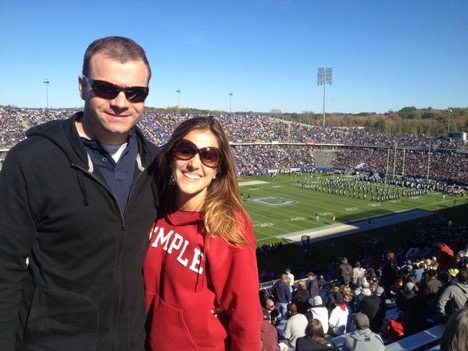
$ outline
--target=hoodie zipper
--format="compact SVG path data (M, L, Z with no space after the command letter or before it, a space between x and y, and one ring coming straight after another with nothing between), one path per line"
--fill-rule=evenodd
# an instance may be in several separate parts
M119 239L119 246L118 253L119 251L118 268L118 273L116 276L117 281L116 284L118 288L118 293L115 298L113 312L114 310L113 327L113 344L111 349L115 351L118 347L119 320L120 312L120 308L117 308L120 304L123 295L122 276L122 253L123 237ZM80 166L73 163L70 166L86 174L99 184L104 187L111 196L115 205L115 209L119 214L121 221L122 236L126 230L125 214L127 210L127 206L126 205L123 215L120 211L117 200L115 196L107 185L92 173ZM139 170L139 173L135 179L130 190L127 201L127 205L130 200L138 183L142 177L144 170L146 170L150 163L142 165L143 170Z

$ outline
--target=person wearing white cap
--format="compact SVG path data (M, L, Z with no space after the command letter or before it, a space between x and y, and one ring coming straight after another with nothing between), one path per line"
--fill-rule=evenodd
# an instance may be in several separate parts
M320 296L316 296L312 299L310 299L310 302L312 307L307 310L306 317L307 317L309 321L313 319L318 319L322 324L323 329L324 333L327 333L329 328L329 323L328 325L329 318L329 314L328 310L323 304L322 298Z

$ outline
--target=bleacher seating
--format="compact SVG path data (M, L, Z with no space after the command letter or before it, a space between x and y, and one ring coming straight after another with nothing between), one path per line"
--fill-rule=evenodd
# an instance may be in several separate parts
M445 328L445 324L439 324L435 326L420 332L403 338L399 340L386 345L386 351L420 351L425 350L432 349L437 346L443 333Z
M390 319L394 319L398 318L399 314L399 312L397 308L391 308L386 311L385 319L384 320L384 324ZM348 336L352 333L350 332L339 336L333 337L333 341L337 346L341 348L347 336ZM387 343L391 341L385 338L385 337L381 335L385 343Z

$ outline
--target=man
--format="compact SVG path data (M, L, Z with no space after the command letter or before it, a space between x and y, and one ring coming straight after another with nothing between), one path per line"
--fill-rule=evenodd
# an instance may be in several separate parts
M346 286L349 286L350 283L353 275L353 267L348 263L348 259L345 257L343 257L340 264L339 269L338 278L340 282Z
M274 326L278 326L282 318L280 311L277 309L273 300L268 298L265 303L265 308L268 313L270 321L270 323L274 325Z
M295 348L297 338L305 336L305 330L307 326L308 322L307 317L303 314L297 312L297 306L293 303L289 303L287 307L289 317L286 324L283 335L287 342L286 344Z
M0 335L0 350L144 350L145 334L145 311L144 292L141 271L150 228L156 215L157 196L153 186L153 175L150 167L157 149L147 141L136 126L143 112L151 71L144 50L132 40L120 37L106 37L92 42L85 52L82 74L79 78L79 90L85 109L66 120L52 121L27 131L28 138L9 151L0 174Z
M446 319L452 314L468 305L468 268L464 268L459 270L459 272L457 276L458 282L447 287L444 290L439 297L437 303L437 309L438 315L444 319Z
M287 304L291 302L292 298L292 294L288 283L288 279L286 274L282 274L281 279L276 282L272 287L271 292L274 298L276 306L283 317L283 319L288 319L287 312Z
M309 272L307 276L308 276L307 289L309 293L311 299L312 299L316 296L319 296L320 292L320 287L318 282L316 278L316 276L313 272Z
M350 309L345 302L344 297L341 293L336 293L335 298L335 302L336 306L332 310L330 314L329 321L329 327L328 334L333 337L342 335L347 332L348 321L348 317L350 313Z
M367 316L360 312L354 315L354 319L356 330L350 333L350 335L345 338L341 351L381 351L385 350L384 344L380 336L376 334L369 329L369 320Z
M382 287L378 287L374 293L369 296L365 296L359 306L361 312L367 316L369 320L369 327L372 331L377 333L380 332L385 317L386 309L386 303L382 296L384 294L384 290Z
M431 317L436 312L436 308L439 291L442 287L442 282L438 279L437 274L437 270L431 269L427 271L426 278L422 284L422 292L427 304L428 312Z
M385 290L386 298L390 296L399 272L397 263L394 252L388 250L386 260L383 264L382 273L383 286Z
M311 306L308 310L306 314L306 318L307 318L309 322L313 319L317 319L321 322L325 335L328 331L329 327L328 320L329 322L329 312L328 310L323 304L322 298L319 296L317 296L310 300L312 300Z

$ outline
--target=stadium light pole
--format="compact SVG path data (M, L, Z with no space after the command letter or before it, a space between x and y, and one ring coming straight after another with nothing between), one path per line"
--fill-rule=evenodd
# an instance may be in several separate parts
M332 68L326 68L320 67L319 69L318 67L317 80L317 85L323 85L323 114L322 127L325 127L325 110L326 90L326 85L328 84L332 85Z
M232 97L233 93L231 91L229 94L230 99L229 106L229 111L230 115L232 112L232 108L231 110L232 104Z
M429 141L430 141L429 145L428 156L427 169L427 173L426 180L428 181L430 177L430 167L432 148L432 138L431 136Z
M177 104L177 109L179 112L180 108L180 96L181 90L179 89L177 89L176 92L178 94L177 97L178 95Z
M396 175L395 172L396 174L396 165L397 149L397 142L395 139L394 144L394 148L393 165L393 175L392 179L395 179Z
M46 109L47 111L49 107L48 98L48 86L50 82L48 79L46 79L42 82L45 84L46 90Z

